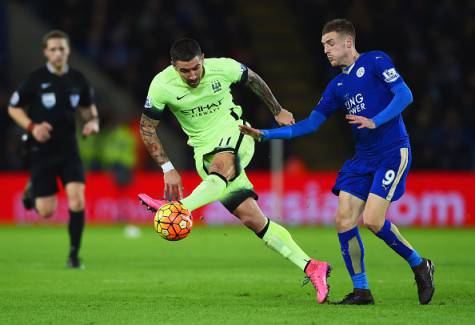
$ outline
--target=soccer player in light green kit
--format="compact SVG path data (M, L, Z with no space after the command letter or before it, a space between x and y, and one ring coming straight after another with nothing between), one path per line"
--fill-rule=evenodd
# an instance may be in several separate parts
M170 51L172 64L156 76L151 83L140 124L141 137L154 161L161 166L164 173L165 197L169 200L179 200L190 212L213 201L218 200L270 247L289 260L305 272L317 291L317 300L319 304L326 301L329 289L327 283L330 267L328 263L311 259L293 240L289 232L284 228L266 217L257 204L257 196L244 170L249 163L254 153L254 138L240 133L239 124L249 124L241 119L242 109L233 102L230 86L237 83L244 84L265 102L280 125L291 125L295 122L291 113L282 108L265 82L255 72L231 58L205 58L198 43L192 39L180 39L173 44ZM182 184L180 176L168 158L157 135L157 125L166 106L174 114L189 139L188 144L194 148L195 165L202 181L189 196L182 198ZM139 194L139 198L151 211L155 211L168 201L152 199L145 194Z

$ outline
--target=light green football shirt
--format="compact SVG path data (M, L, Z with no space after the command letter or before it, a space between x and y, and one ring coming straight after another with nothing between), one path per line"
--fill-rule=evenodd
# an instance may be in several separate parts
M147 97L146 105L148 109L163 111L167 106L175 116L188 137L188 144L195 148L206 145L219 138L223 131L232 128L238 129L236 117L240 118L242 113L241 107L235 104L230 89L231 84L240 82L246 67L231 58L205 58L203 63L204 69L204 75L199 84L196 88L190 87L180 76L173 66L168 67L154 77L150 85Z

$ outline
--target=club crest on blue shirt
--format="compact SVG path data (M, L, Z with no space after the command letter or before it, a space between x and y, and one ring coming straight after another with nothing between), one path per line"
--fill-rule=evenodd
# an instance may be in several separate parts
M356 76L359 78L360 78L364 75L365 71L365 68L364 67L360 67L356 72Z
M41 98L43 106L48 109L51 109L56 104L56 100L55 93L44 93Z
M70 94L70 102L72 107L75 108L76 108L78 104L80 99L80 95L76 94L72 94L71 96Z

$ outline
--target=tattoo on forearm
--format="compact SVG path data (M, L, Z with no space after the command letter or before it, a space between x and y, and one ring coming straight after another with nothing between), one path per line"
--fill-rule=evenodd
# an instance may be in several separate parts
M140 125L140 134L143 141L149 153L155 162L160 165L166 163L169 159L165 152L161 143L157 135L156 131L159 121L151 119L145 115L142 114Z
M259 98L261 98L271 111L273 115L277 115L281 110L282 108L275 97L270 89L263 79L256 73L249 69L248 70L248 78L246 84Z

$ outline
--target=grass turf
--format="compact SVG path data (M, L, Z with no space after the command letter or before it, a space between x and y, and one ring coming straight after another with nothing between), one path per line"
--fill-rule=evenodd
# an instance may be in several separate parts
M126 240L122 227L87 227L81 254L86 265L86 270L65 270L68 237L64 227L24 226L20 227L0 227L0 324L152 324L313 324L332 323L375 324L472 323L475 316L475 230L430 230L402 229L402 233L423 255L432 258L436 265L436 293L430 306L418 306L416 290L411 271L404 261L367 230L361 231L366 247L366 265L370 283L376 302L375 306L353 306L317 305L311 284L300 288L304 273L269 249L253 234L241 227L203 227L194 229L190 237L180 242L168 242L158 237L151 228L142 228L142 237ZM330 261L334 267L330 281L331 287L330 300L338 300L351 290L351 283L344 267L334 229L309 228L289 228L295 239L312 256Z

